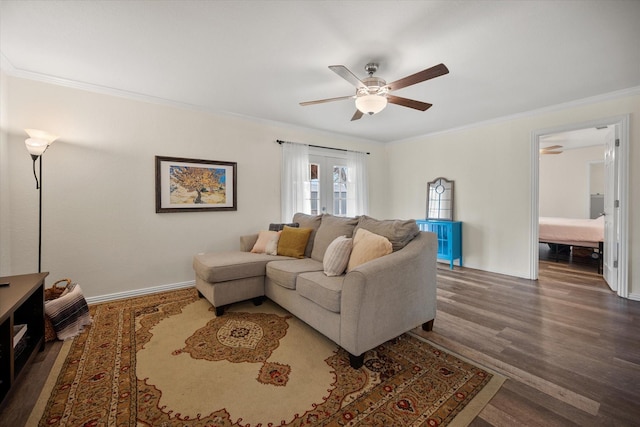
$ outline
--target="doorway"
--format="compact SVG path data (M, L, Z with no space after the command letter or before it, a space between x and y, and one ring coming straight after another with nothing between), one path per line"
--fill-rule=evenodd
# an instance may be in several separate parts
M607 118L586 123L567 125L555 128L538 130L532 133L531 146L532 169L531 192L532 196L531 205L531 279L537 279L539 258L538 227L540 212L540 149L549 146L548 142L552 135L592 128L611 127L611 133L609 137L611 147L605 148L605 179L610 198L604 203L609 205L609 212L605 206L605 219L607 223L605 227L605 278L612 289L621 297L628 298L628 208L627 204L628 196L628 171L629 117L624 115L619 117Z

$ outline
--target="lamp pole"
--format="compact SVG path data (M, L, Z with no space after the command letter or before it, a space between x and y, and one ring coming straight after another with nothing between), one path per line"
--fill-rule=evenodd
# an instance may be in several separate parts
M39 193L39 214L38 229L39 233L38 238L38 273L42 272L41 271L41 263L42 241L42 186L43 178L42 173L43 169L42 164L42 154L39 157L39 175L40 179L38 191Z
M38 229L38 273L42 272L41 271L42 233L42 183L43 179L42 174L43 169L42 162L42 157L49 145L58 137L46 132L33 129L24 129L30 137L25 142L27 149L31 156L33 161L33 171L36 182L36 188L39 193L39 206ZM36 160L39 160L39 173L37 176L36 173L35 164Z

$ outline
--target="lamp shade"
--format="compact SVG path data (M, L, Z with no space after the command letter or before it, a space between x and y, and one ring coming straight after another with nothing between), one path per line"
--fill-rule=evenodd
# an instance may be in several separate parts
M25 132L30 136L28 137L43 140L47 142L47 145L49 145L58 138L58 136L41 130L33 129L25 129Z
M387 103L387 99L385 96L370 94L357 97L355 103L358 110L362 112L370 115L375 114L381 111L386 107Z
M25 142L28 152L33 156L38 156L42 155L44 151L45 151L49 144L47 140L36 138L28 138Z

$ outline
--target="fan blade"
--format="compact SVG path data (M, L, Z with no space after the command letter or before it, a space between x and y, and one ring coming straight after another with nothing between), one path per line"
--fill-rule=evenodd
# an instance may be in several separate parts
M351 99L355 98L355 95L349 95L351 96L346 96L331 98L312 101L302 102L298 103L302 106L312 105L317 104L336 101L342 100Z
M426 110L432 106L432 104L410 99L405 98L387 94L387 98L388 102L398 105L411 108L422 111Z
M357 88L362 88L366 89L367 87L363 82L358 79L352 72L342 65L333 65L329 67L330 69L353 85Z
M551 154L560 154L563 152L561 151L546 151L542 150L541 149L540 154L544 155Z
M356 110L356 111L353 116L352 115L351 121L358 120L362 117L364 113L362 111L358 110Z
M447 74L449 70L443 63L437 65L414 74L390 83L385 86L389 90L396 90L412 85L437 77Z
M563 147L560 145L554 145L552 146L541 148L541 150L553 150L558 149Z

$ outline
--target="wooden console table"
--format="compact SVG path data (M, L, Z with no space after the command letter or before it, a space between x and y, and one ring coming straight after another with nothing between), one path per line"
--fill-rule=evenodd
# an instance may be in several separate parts
M19 379L24 369L33 359L38 351L44 351L44 282L48 272L12 276L0 277L0 283L10 282L9 286L0 286L0 402L4 401L6 396ZM26 325L14 341L14 335L19 325Z

